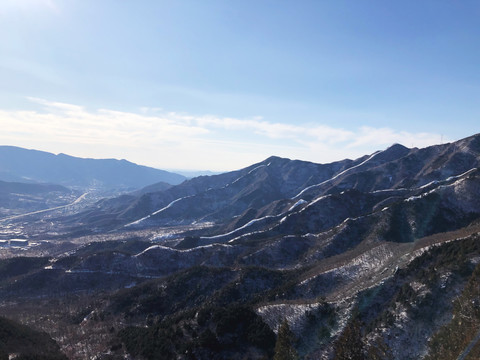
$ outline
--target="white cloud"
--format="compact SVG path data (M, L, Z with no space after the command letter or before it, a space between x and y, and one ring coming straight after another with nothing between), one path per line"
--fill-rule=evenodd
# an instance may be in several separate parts
M354 158L386 147L394 143L421 147L440 142L440 135L429 133L412 133L386 128L361 127L356 129L336 128L320 124L292 124L270 122L258 117L246 119L208 115L199 116L163 111L159 108L151 109L142 108L136 113L104 109L89 111L81 106L32 98L31 101L39 105L38 110L22 111L12 111L0 110L0 143L88 157L108 157L125 158L143 164L165 168L229 170L246 166L272 155L319 162L329 162L349 157Z

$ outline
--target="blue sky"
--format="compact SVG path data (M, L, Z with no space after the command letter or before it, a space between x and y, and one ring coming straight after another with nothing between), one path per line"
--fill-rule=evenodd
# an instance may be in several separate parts
M326 162L360 156L399 142L407 146L423 146L458 139L479 132L480 102L480 3L476 1L249 1L216 1L2 0L0 8L0 143L84 157L123 158L142 164L169 169L234 170L274 155L318 162Z

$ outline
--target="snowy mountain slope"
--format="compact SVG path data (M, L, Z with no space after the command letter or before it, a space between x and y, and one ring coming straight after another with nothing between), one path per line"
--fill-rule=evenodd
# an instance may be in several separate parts
M219 175L198 177L163 191L144 194L138 197L110 200L97 204L97 210L88 213L83 221L91 224L95 222L95 214L112 219L112 224L129 224L137 228L142 227L186 224L202 222L213 222L232 231L234 226L228 224L242 218L243 225L256 218L280 215L300 200L309 202L322 196L354 190L364 193L378 193L391 191L390 198L385 195L386 204L393 200L395 192L403 196L402 192L409 191L413 193L413 188L434 185L435 183L480 167L480 136L476 135L454 143L439 145L421 149L409 149L400 145L394 145L385 150L354 160L346 160L325 165L273 157L244 169Z
M475 170L458 177L404 193L402 198L383 208L375 210L375 200L380 201L390 194L386 192L365 194L355 191L346 191L340 194L324 196L309 203L293 207L289 215L269 216L251 221L228 233L209 236L199 236L187 246L178 247L183 237L167 241L163 240L135 255L113 254L95 254L76 263L71 271L94 271L123 273L129 275L162 276L195 266L202 265L221 267L234 265L241 266L259 266L277 270L311 266L316 267L321 262L352 251L359 254L382 250L379 256L367 255L372 259L376 256L380 258L379 263L372 269L362 270L355 265L353 259L349 260L350 271L344 270L347 281L357 281L350 274L357 276L368 270L377 270L392 256L399 256L398 249L401 244L407 244L404 255L413 250L413 244L426 236L462 228L480 218L480 172ZM319 282L331 284L336 281L329 277ZM325 295L330 292L326 288L319 292ZM338 292L339 284L332 286ZM334 273L320 272L329 276Z

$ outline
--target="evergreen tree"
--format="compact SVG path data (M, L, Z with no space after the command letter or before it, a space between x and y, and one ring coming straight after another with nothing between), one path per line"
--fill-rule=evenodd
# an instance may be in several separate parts
M335 349L335 360L365 360L364 349L361 331L361 325L359 320L355 318L354 320L349 322L349 323L344 330L335 343L334 347Z
M287 321L285 319L281 325L279 329L276 343L275 348L275 354L273 360L296 360L299 358L297 353L293 345L294 341L294 335L290 329Z

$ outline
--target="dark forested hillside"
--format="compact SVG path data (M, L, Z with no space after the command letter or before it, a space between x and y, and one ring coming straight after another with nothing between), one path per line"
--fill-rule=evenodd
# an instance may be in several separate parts
M28 327L7 319L0 317L0 359L12 359L27 360L31 359L48 360L65 360L68 358L60 351L59 347L46 333L33 330Z

